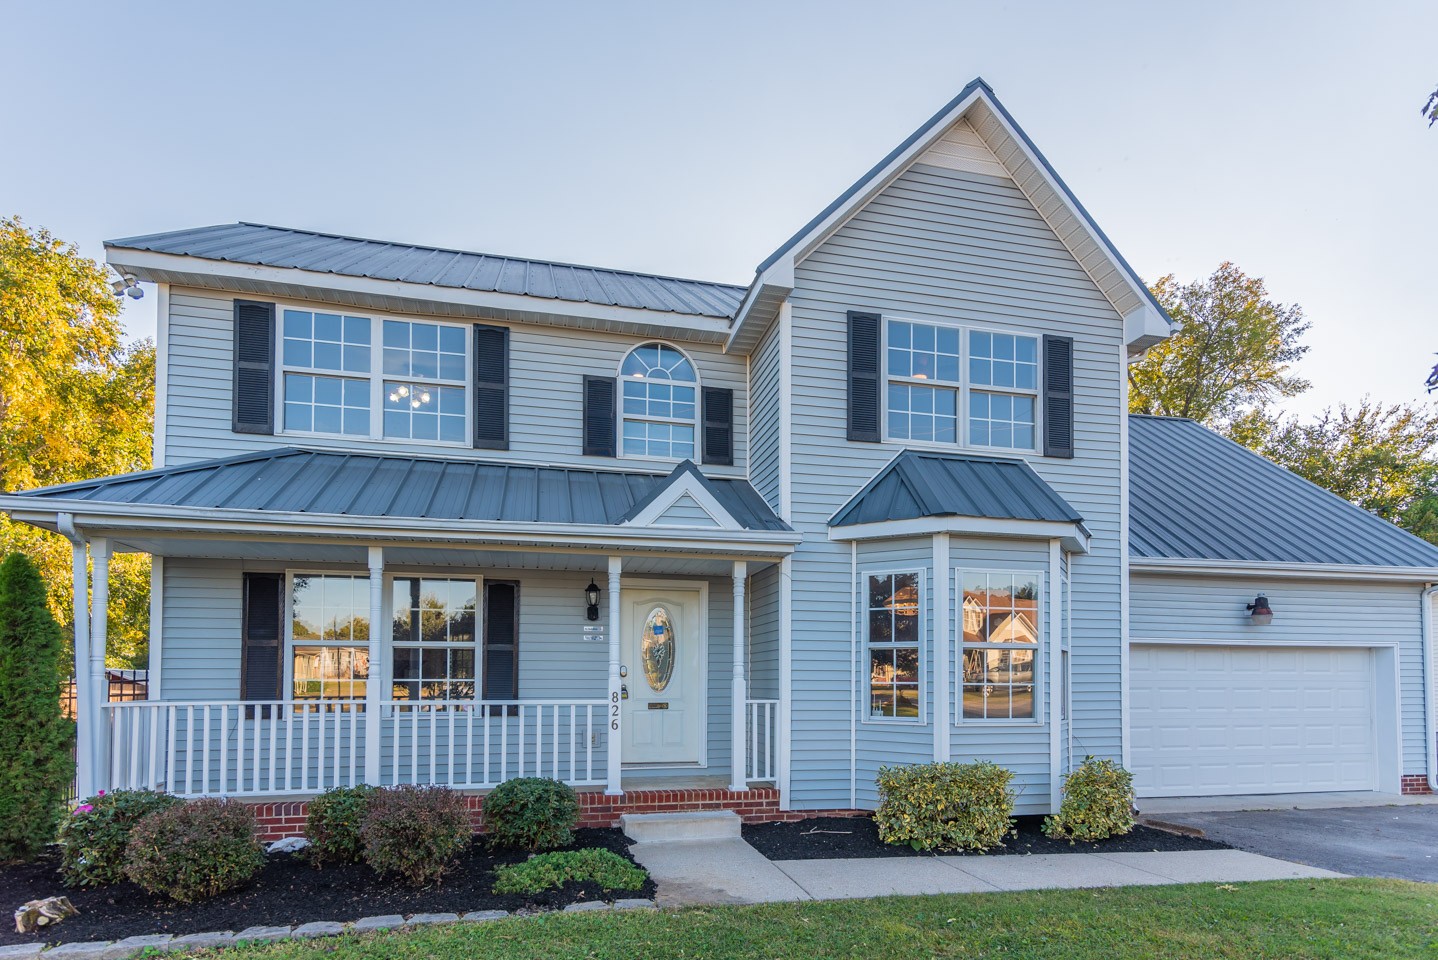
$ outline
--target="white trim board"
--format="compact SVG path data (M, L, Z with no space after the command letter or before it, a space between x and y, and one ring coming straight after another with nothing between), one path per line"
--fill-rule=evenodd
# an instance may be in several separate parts
M1059 540L1065 550L1071 553L1085 553L1089 552L1090 536L1079 524L1062 521L1039 521L976 517L936 516L829 527L828 536L831 541L858 541L931 535L945 533L961 536L992 536L1018 539Z
M1438 583L1438 568L1235 560L1186 559L1182 558L1132 558L1129 562L1130 573L1171 574L1193 574L1240 577L1260 575L1265 578L1347 580L1411 581L1417 583Z

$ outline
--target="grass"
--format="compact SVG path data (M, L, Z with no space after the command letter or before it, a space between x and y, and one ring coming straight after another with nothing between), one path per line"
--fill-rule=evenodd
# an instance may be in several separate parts
M327 956L344 960L458 960L544 958L672 958L863 958L949 957L1018 960L1132 960L1234 958L1340 958L1356 960L1438 956L1438 886L1391 880L1354 879L955 895L608 914L549 914L475 925L466 924L375 936L251 946L225 953L225 960L282 960Z

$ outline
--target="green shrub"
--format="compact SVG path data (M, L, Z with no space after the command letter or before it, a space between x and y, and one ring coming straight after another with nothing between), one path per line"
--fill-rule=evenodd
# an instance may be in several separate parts
M558 888L571 881L594 882L607 891L619 890L634 891L641 889L648 876L645 871L614 852L598 848L588 848L580 850L538 854L521 863L498 868L493 889L495 894L535 893Z
M578 799L573 789L561 782L545 778L519 778L502 782L483 799L483 817L490 846L535 850L550 850L571 844L579 815Z
M916 850L983 850L1000 845L1012 829L1013 792L1009 789L1012 772L986 760L967 764L937 763L880 769L877 781L881 803L874 817L884 843L910 846Z
M453 790L437 786L398 786L376 791L371 800L361 830L365 862L379 874L398 873L415 886L438 882L451 867L455 859L472 841L472 829L464 797Z
M1099 760L1090 756L1064 780L1062 804L1058 813L1045 818L1043 829L1048 836L1062 839L1093 841L1126 834L1135 826L1132 774L1112 760Z
M165 793L143 790L119 790L92 797L77 806L61 825L59 835L62 857L62 873L67 886L90 887L115 883L124 879L125 854L134 827L148 814L185 803L181 799Z
M305 832L309 845L306 849L307 856L317 868L327 862L343 863L360 861L363 856L361 829L372 798L378 789L364 784L353 787L333 787L308 803Z
M126 876L148 892L167 896L180 903L193 903L243 886L252 880L264 866L264 851L255 836L256 822L251 807L238 801L206 798L153 812L141 819L132 831L126 854Z
M71 754L74 724L63 716L60 705L62 632L48 609L45 585L34 564L22 553L11 553L0 565L0 862L30 859L56 838L56 829L64 813L64 798L75 769Z

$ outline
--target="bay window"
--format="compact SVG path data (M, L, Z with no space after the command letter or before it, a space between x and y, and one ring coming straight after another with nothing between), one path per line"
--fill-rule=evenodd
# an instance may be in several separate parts
M921 574L914 572L866 574L865 647L869 678L869 718L916 721L922 720L922 653Z
M959 716L966 721L991 720L1034 720L1036 716L1036 672L1041 635L1040 616L1040 579L1038 574L1003 572L970 572L961 573L960 657L961 661Z

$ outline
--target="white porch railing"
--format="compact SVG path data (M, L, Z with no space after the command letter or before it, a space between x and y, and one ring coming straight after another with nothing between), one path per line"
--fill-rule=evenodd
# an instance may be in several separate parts
M364 782L367 749L364 701L195 702L141 701L104 705L110 767L106 780L112 789L156 789L187 797L214 795L243 797L306 794ZM515 776L548 776L579 786L603 783L605 748L597 736L603 717L603 700L567 702L400 701L383 703L378 745L382 783L439 783L462 788L486 788Z
M775 782L777 777L774 763L777 713L779 701L770 699L748 699L746 703L748 742L748 758L746 768L746 778L748 782Z

